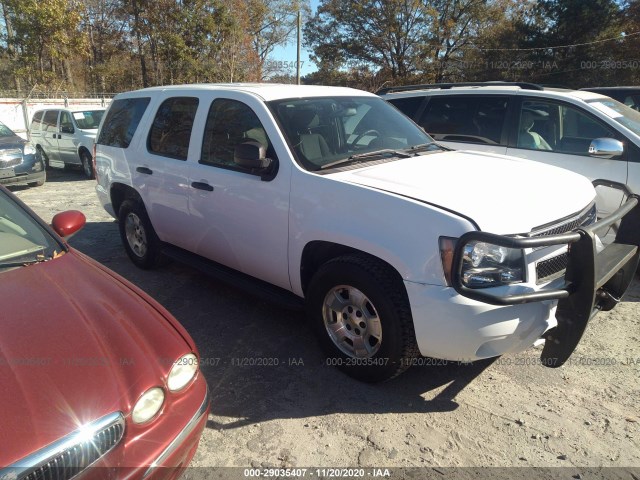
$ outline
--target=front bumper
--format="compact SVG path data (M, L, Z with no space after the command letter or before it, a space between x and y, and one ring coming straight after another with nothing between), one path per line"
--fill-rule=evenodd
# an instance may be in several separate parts
M637 268L640 252L640 197L629 192L626 186L612 182L597 181L602 184L625 191L629 198L616 212L588 226L583 226L564 234L539 237L510 237L477 231L466 233L458 239L454 252L452 274L452 285L458 294L474 301L499 306L511 306L520 309L525 305L558 301L556 315L557 325L545 332L546 343L540 358L543 364L552 367L558 367L564 364L577 346L589 320L599 311L612 309L621 299L632 280ZM558 288L543 288L537 291L506 295L495 294L488 289L475 289L464 286L462 279L463 253L465 245L473 240L516 249L523 249L568 244L568 261L563 285ZM602 249L598 249L596 233L606 230L620 221L615 241Z
M557 301L536 302L511 306L497 306L471 299L460 294L450 287L428 285L404 281L410 303L417 343L421 354L425 356L450 361L469 362L511 353L518 353L528 348L548 330L557 325L555 316Z
M162 467L181 468L185 468L188 464L193 456L206 422L210 406L210 395L207 387L205 398L202 403L193 416L181 431L152 463L151 463L142 476L142 478L153 478L155 473ZM163 479L166 475L166 472L162 472ZM175 472L177 478L180 472Z
M15 176L4 178L0 178L0 184L7 186L16 185L25 185L33 183L37 183L46 180L46 172L43 170L35 173L19 174L18 175L17 171Z

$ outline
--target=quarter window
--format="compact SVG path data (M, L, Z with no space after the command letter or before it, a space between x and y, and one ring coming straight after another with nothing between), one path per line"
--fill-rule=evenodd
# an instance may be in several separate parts
M32 121L30 125L30 130L32 131L39 128L42 118L44 112L40 111L34 114Z
M509 98L505 96L490 97L466 95L456 96L433 96L430 100L418 123L432 136L437 140L474 143L491 145L500 144L509 102Z
M148 151L164 156L181 160L186 160L187 158L191 134L199 100L193 97L175 97L164 101L159 107L149 133L148 144Z
M127 148L130 143L142 117L150 101L150 97L142 97L138 98L132 98L115 100L110 107L96 143L103 145L121 148Z
M264 127L253 110L245 104L239 101L228 99L217 99L212 103L207 119L204 136L200 163L210 165L227 168L240 169L234 162L234 155L235 147L245 142L256 141L262 144L267 150L267 157L273 158L274 154Z
M44 115L42 125L42 130L46 132L57 132L58 110L48 110Z

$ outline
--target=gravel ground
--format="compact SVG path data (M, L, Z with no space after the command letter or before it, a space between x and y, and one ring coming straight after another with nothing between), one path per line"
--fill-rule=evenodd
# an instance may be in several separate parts
M322 356L301 312L292 312L258 300L181 265L171 264L153 272L135 269L122 249L116 223L98 204L93 181L84 180L79 172L51 171L44 187L13 190L46 221L59 211L78 208L87 216L87 226L69 241L71 245L110 267L158 299L187 328L200 349L212 398L211 412L193 466L288 467L430 467L438 469L445 467L565 467L566 479L587 467L640 467L640 433L638 408L640 364L640 283L637 278L623 301L614 311L602 313L591 323L570 364L555 370L538 365L539 350L532 348L521 354L469 365L434 365L428 360L389 383L374 386L359 383L323 364ZM636 472L619 478L640 478ZM269 365L245 366L256 361Z

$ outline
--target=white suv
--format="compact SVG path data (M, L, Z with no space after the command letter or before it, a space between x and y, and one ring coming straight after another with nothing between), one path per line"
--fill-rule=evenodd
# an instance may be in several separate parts
M385 88L377 93L410 117L441 144L456 149L468 149L501 154L533 160L568 169L581 174L592 180L604 179L626 184L633 193L640 193L640 113L617 101L593 92L549 88L527 83L486 82L478 83L426 84ZM603 217L618 209L623 198L621 192L606 188L598 188L598 216Z
M449 360L471 361L524 350L543 336L547 341L541 357L546 365L559 366L570 356L594 311L612 308L630 283L638 260L638 237L629 220L640 216L637 197L633 196L611 218L595 223L595 190L587 179L571 172L536 163L484 153L446 152L404 115L375 95L346 88L309 86L232 84L156 87L117 95L102 121L96 142L97 193L106 210L118 219L124 246L132 262L145 269L156 265L161 257L167 255L266 296L306 305L309 317L331 364L364 381L379 381L393 377L412 365L419 354ZM623 216L616 242L601 250L596 234Z
M86 178L94 178L92 151L97 130L105 110L104 108L76 109L69 109L53 108L35 112L33 116L29 131L30 139L45 160L47 166L62 168L69 166L81 166Z

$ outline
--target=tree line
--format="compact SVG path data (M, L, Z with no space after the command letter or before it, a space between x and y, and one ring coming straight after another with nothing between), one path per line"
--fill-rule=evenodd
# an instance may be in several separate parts
M495 80L529 82L575 88L589 86L640 85L640 2L608 0L365 0L358 1L322 0L315 16L306 26L304 33L319 69L308 80L317 82L356 86L373 90L385 85L423 83L491 81Z
M346 85L374 91L385 85L493 80L522 81L576 88L586 86L629 85L640 84L640 0L320 0L313 15L307 0L0 0L0 89L11 89L25 95L32 91L93 92L115 92L155 85L198 82L293 81L295 59L273 59L274 48L295 40L297 11L301 11L304 19L303 39L318 70L302 79L304 83Z
M12 90L23 96L33 92L60 93L110 93L157 85L202 82L262 81L291 73L269 59L274 49L289 42L296 32L298 10L308 18L310 6L303 0L0 0L0 90Z

